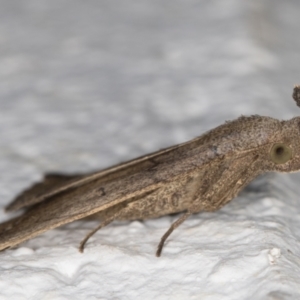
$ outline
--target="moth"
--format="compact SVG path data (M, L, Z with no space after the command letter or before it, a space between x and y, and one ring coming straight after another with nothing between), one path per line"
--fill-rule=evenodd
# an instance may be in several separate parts
M98 172L82 175L71 175L49 174L45 176L42 182L37 183L22 193L10 204L6 207L6 211L14 211L22 208L25 210L23 214L0 225L0 251L15 246L46 231L76 220L91 216L101 219L99 226L89 233L81 243L79 248L81 253L88 239L97 231L115 220L132 220L154 218L173 213L183 213L170 227L162 237L157 249L156 256L160 256L165 242L171 233L192 214L204 211L212 212L221 208L236 196L249 182L262 173L273 171L282 172L294 172L300 170L300 116L286 121L282 121L266 116L253 115L248 117L242 116L235 120L227 122L190 141L155 152ZM299 107L300 99L300 86L295 86L293 96Z

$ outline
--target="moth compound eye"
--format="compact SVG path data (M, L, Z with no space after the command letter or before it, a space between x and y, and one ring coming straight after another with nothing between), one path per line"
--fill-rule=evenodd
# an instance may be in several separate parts
M292 157L292 152L290 148L285 144L274 144L272 148L271 147L270 156L272 161L276 164L283 164L290 160Z

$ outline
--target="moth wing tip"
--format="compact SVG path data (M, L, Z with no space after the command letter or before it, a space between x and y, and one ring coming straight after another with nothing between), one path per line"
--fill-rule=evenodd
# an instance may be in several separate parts
M11 203L4 207L4 211L8 213L8 212L12 212L17 210L22 207L19 206L21 205L18 205L14 202Z

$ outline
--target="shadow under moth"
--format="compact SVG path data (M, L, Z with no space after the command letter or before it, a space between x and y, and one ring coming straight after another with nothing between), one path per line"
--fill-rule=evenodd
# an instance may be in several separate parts
M300 170L300 116L286 121L282 121L264 116L254 115L248 117L242 116L235 120L229 121L190 141L155 152L98 172L82 175L66 175L50 174L45 176L43 181L34 185L25 191L6 207L7 212L25 208L24 214L0 225L0 250L15 246L46 231L76 220L91 216L100 218L101 222L98 227L89 233L80 245L81 253L87 241L96 231L115 220L130 220L154 218L173 213L184 212L170 227L162 237L155 255L160 256L164 244L169 235L192 214L204 211L216 211L235 197L241 189L257 176L263 173L272 171L285 172L294 172ZM300 86L295 86L293 94L294 99L300 107Z

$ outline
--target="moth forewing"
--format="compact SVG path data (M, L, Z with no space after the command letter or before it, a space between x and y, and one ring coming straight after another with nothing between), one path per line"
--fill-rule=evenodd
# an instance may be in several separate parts
M69 189L72 189L101 178L104 182L108 180L114 180L122 176L128 176L141 171L157 168L159 164L163 163L174 156L174 160L181 153L187 153L190 148L194 148L191 146L200 140L197 137L196 139L177 145L166 148L134 159L106 169L92 173L83 175L83 174L70 175L58 174L46 174L43 180L37 183L17 196L10 204L6 206L6 211L14 211L24 207L28 207Z

